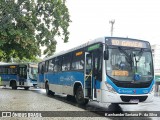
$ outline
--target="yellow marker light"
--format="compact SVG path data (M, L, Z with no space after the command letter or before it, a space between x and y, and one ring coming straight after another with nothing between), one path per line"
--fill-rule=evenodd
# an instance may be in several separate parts
M10 68L16 68L16 66L10 66Z
M83 52L81 51L79 52L78 53L77 51L76 56L79 56L83 54Z

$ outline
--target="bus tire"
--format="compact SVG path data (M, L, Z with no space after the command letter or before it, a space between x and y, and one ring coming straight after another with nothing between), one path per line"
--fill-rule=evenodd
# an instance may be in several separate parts
M81 86L79 86L76 91L75 97L78 104L81 105L86 105L89 101L89 100L84 98L84 96L83 91Z
M49 90L49 87L48 80L45 84L46 94L48 95L52 95L53 94L51 90Z
M17 88L16 82L14 80L11 85L13 86L11 86L12 88L12 89L16 90Z
M118 103L111 103L108 107L108 111L112 111L117 112L123 111L122 110Z
M24 87L25 90L28 90L30 88L28 87Z
M71 101L75 102L75 97L71 95L67 95L67 98L65 98L69 101Z

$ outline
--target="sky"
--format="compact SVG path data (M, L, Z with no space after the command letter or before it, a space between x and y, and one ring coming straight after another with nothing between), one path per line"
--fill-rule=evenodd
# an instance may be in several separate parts
M160 41L160 0L66 0L66 4L69 10L70 18L72 21L70 24L69 28L70 34L68 43L63 43L63 41L62 40L58 40L57 48L56 49L56 53L65 50L75 47L84 43L91 40L101 37L107 36L111 36L111 25L108 21L115 20L115 22L113 28L113 36L118 37L126 37L140 39L148 41L152 44L150 45L156 44L160 44L159 39Z

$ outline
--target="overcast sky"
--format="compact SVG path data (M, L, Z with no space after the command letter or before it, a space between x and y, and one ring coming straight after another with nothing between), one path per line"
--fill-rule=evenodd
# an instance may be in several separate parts
M111 35L110 28L111 30L111 25L109 22L110 20L115 19L114 29L113 34L113 36L120 37L124 37L135 38L144 40L148 41L152 44L160 43L159 41L160 39L160 0L67 0L67 4L71 18L72 22L69 27L70 35L69 42L64 44L62 40L58 41L57 49L56 53L57 52L75 47L90 40L100 37L106 36L110 36Z

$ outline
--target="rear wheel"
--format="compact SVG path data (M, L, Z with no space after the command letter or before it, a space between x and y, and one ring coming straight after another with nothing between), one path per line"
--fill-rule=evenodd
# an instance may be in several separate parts
M50 95L48 82L45 83L46 94L49 95Z
M67 98L65 98L69 101L75 102L75 97L71 95L67 95Z
M50 89L49 91L49 87L48 80L45 84L46 94L49 95L54 95L54 91L53 93Z
M17 88L16 82L14 80L11 85L12 89L16 90Z
M28 90L30 88L28 87L24 87L25 90Z
M76 100L79 105L86 105L89 101L89 100L84 98L84 96L83 91L81 86L80 85L77 89L75 96Z

